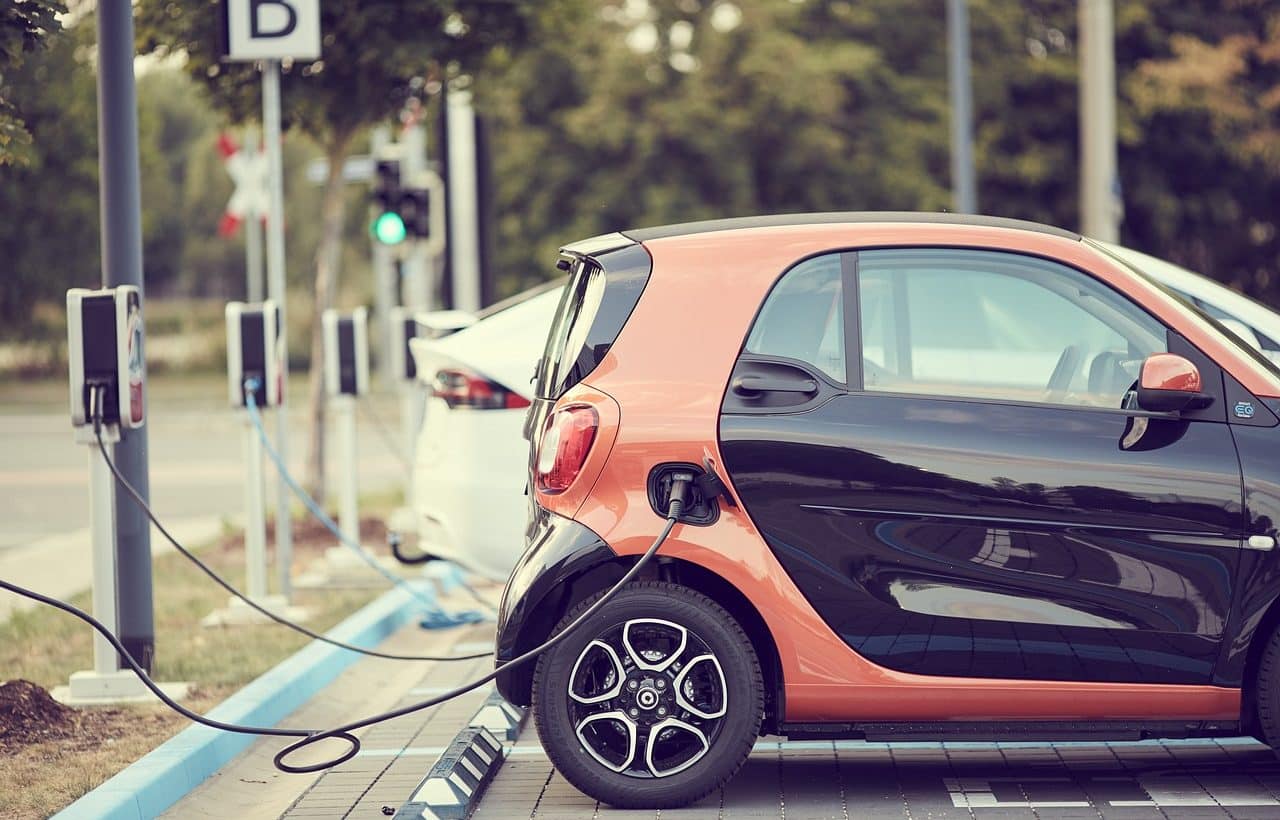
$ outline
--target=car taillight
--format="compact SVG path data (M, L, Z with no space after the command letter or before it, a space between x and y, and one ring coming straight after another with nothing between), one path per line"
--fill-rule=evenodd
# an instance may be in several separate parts
M549 420L540 442L536 467L536 478L538 489L546 494L557 494L567 489L577 477L585 462L594 441L599 422L598 415L594 408L586 406L575 406L559 410Z
M528 400L500 384L485 378L471 371L460 368L451 368L438 371L433 381L432 395L444 399L451 408L492 409L515 409L526 408L531 404Z

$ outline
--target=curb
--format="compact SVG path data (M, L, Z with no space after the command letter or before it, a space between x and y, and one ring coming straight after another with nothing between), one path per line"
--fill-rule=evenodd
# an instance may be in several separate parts
M461 731L407 800L395 814L393 820L460 820L466 817L501 765L505 756L500 742L484 727L471 726Z
M54 816L60 820L147 820L158 816L259 738L255 736L227 733L201 725L191 725ZM333 646L313 641L211 710L207 716L223 722L272 727L312 697L361 656ZM327 633L327 637L360 646L374 646L416 617L415 598L403 588L395 588L363 607Z
M505 760L506 755L500 738L513 742L519 735L526 711L509 703L495 690L487 698L470 720L467 727L461 730L394 816L393 820L458 820L469 815L485 789Z
M493 691L470 721L468 726L485 728L498 738L508 741L516 740L520 732L525 714L524 710L509 703L497 691Z

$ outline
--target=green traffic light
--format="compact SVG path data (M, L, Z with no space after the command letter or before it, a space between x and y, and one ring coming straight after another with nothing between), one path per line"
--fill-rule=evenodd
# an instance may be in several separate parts
M375 220L372 226L372 230L376 239L383 244L394 245L400 243L406 238L407 232L405 224L401 216L393 211L387 211L380 214Z

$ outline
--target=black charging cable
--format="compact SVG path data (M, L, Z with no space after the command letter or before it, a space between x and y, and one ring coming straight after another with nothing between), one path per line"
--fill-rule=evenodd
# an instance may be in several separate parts
M169 697L150 678L117 637L91 615L69 604L1 579L0 588L58 609L84 621L105 637L149 690L165 705L196 723L232 733L301 739L288 745L274 756L273 762L277 769L287 773L312 773L332 768L354 757L361 748L360 740L352 733L356 730L430 708L479 688L504 673L531 660L565 640L589 618L595 614L643 569L666 541L683 510L689 487L695 477L690 473L677 473L673 478L670 501L665 526L649 548L626 573L593 604L562 630L538 646L511 660L478 679L427 700L327 730L291 729L244 726L216 721L189 710ZM331 739L345 741L349 746L341 755L316 763L295 766L284 762L288 756L322 741Z
M101 401L93 399L100 391L105 392L105 386L96 384L91 395L90 406L98 449L117 482L143 511L154 526L176 550L219 586L254 610L276 623L320 642L363 655L393 660L433 662L445 662L471 660L492 656L492 652L455 656L410 655L384 652L363 648L328 637L281 616L262 606L238 590L179 542L163 525L145 500L120 471L107 451L101 429Z
M258 727L227 723L208 718L185 707L168 696L147 674L131 655L119 639L91 615L69 604L0 579L0 588L47 605L72 615L87 623L110 643L145 686L163 703L171 709L192 721L216 729L232 733L291 738L306 738L320 735L319 730ZM337 739L345 741L349 746L342 755L334 759L330 765L338 765L354 756L360 750L360 742L355 736L343 731L324 732L325 739Z
M274 756L273 762L277 769L289 773L312 773L336 766L350 757L296 766L284 762L289 756L325 739L343 739L354 731L382 721L411 714L446 702L476 689L514 668L530 661L564 641L586 621L593 616L624 587L635 578L656 554L671 532L682 512L694 474L689 472L674 474L665 526L649 548L624 575L595 602L563 629L538 646L503 664L484 676L432 698L402 708L311 735L288 745Z

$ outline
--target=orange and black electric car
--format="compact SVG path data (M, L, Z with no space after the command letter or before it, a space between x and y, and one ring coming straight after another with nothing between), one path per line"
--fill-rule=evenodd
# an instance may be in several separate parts
M1275 549L1280 509L1280 373L1220 326L1089 240L1063 230L1011 220L927 214L821 214L720 221L623 232L568 245L559 263L571 276L536 376L537 396L525 429L532 444L528 546L503 595L497 641L499 663L528 652L581 614L632 567L662 529L673 487L688 496L670 535L640 573L535 662L504 670L497 683L509 701L532 706L540 737L553 763L576 787L612 805L657 807L687 804L719 786L738 769L758 735L883 739L1128 738L1249 734L1280 745L1280 566Z

